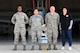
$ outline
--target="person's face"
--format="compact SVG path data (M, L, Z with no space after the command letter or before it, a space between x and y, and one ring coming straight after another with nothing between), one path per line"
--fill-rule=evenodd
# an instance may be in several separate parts
M22 7L20 6L18 6L17 10L19 11L17 12L22 12Z
M67 9L65 8L63 8L63 13L67 13Z
M38 15L38 10L34 10L34 15Z
M51 13L55 12L55 7L53 6L50 7L50 11Z

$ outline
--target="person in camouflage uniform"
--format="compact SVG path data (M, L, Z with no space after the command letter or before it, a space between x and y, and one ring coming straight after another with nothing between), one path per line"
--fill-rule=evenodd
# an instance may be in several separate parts
M48 50L49 49L50 51L52 42L53 40L54 48L52 49L57 50L56 46L58 35L58 30L59 18L60 18L59 14L55 12L55 7L53 6L50 7L50 12L46 14L45 18L45 22L47 27L47 32L49 44ZM53 39L52 40L52 38L53 38Z
M32 50L34 49L34 45L36 34L38 38L38 44L42 34L42 25L44 24L43 17L42 16L38 14L38 10L36 8L34 11L34 15L31 16L29 22L30 27L31 25L31 30L32 42ZM39 49L41 49L41 45L39 43Z
M14 42L15 46L14 50L17 50L17 46L19 38L20 34L21 36L24 48L25 51L26 47L25 49L26 45L26 36L25 38L26 34L26 29L25 24L29 23L28 22L28 18L26 14L22 12L22 6L18 6L17 8L18 12L14 14L11 20L12 23L15 24L14 31L14 36L15 34L14 38Z

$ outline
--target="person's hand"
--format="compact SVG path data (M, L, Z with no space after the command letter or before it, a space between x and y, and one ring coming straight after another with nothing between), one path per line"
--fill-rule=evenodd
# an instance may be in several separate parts
M62 28L59 29L62 30Z
M69 31L72 27L70 26L68 27Z
M43 24L42 27L45 27L46 25L47 24Z

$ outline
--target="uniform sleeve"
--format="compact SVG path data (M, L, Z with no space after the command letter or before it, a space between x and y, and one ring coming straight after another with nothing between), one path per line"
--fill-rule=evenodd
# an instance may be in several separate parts
M41 20L42 26L44 24L44 20L42 16L41 15Z
M60 19L59 24L59 28L61 28L61 19L62 15L60 13Z
M25 13L25 23L27 24L29 22L28 17Z
M15 15L13 15L11 21L14 25L16 23L16 19Z
M57 20L58 25L60 22L60 17L58 13Z
M32 23L32 17L30 17L29 23L30 27Z
M45 24L47 24L48 20L47 15L45 17Z

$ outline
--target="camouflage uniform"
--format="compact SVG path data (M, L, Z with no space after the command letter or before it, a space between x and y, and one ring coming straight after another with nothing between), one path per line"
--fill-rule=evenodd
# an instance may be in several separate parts
M26 42L26 36L25 38L26 34L26 29L25 24L29 23L28 22L28 18L26 14L22 12L20 13L18 12L14 14L11 20L14 25L15 23L14 32L15 35L14 40L14 44L18 44L19 37L21 34L22 41L25 46Z
M59 17L58 13L54 12L56 13L52 14L50 12L46 14L45 21L47 28L47 32L49 44L51 44L52 42L52 40L54 45L55 43L56 45L58 34L58 27L59 21ZM52 39L53 37L53 40Z
M39 15L36 16L34 15L30 17L29 24L31 26L31 30L32 42L33 46L34 45L36 34L38 38L38 44L40 39L40 38L42 34L42 25L44 24L43 17Z
M37 35L39 39L42 33L42 24L44 23L43 20L42 16L39 15L37 16L34 15L30 17L30 19L29 23L31 27L31 32L32 38L32 42L34 42L34 37L36 37L36 35Z

